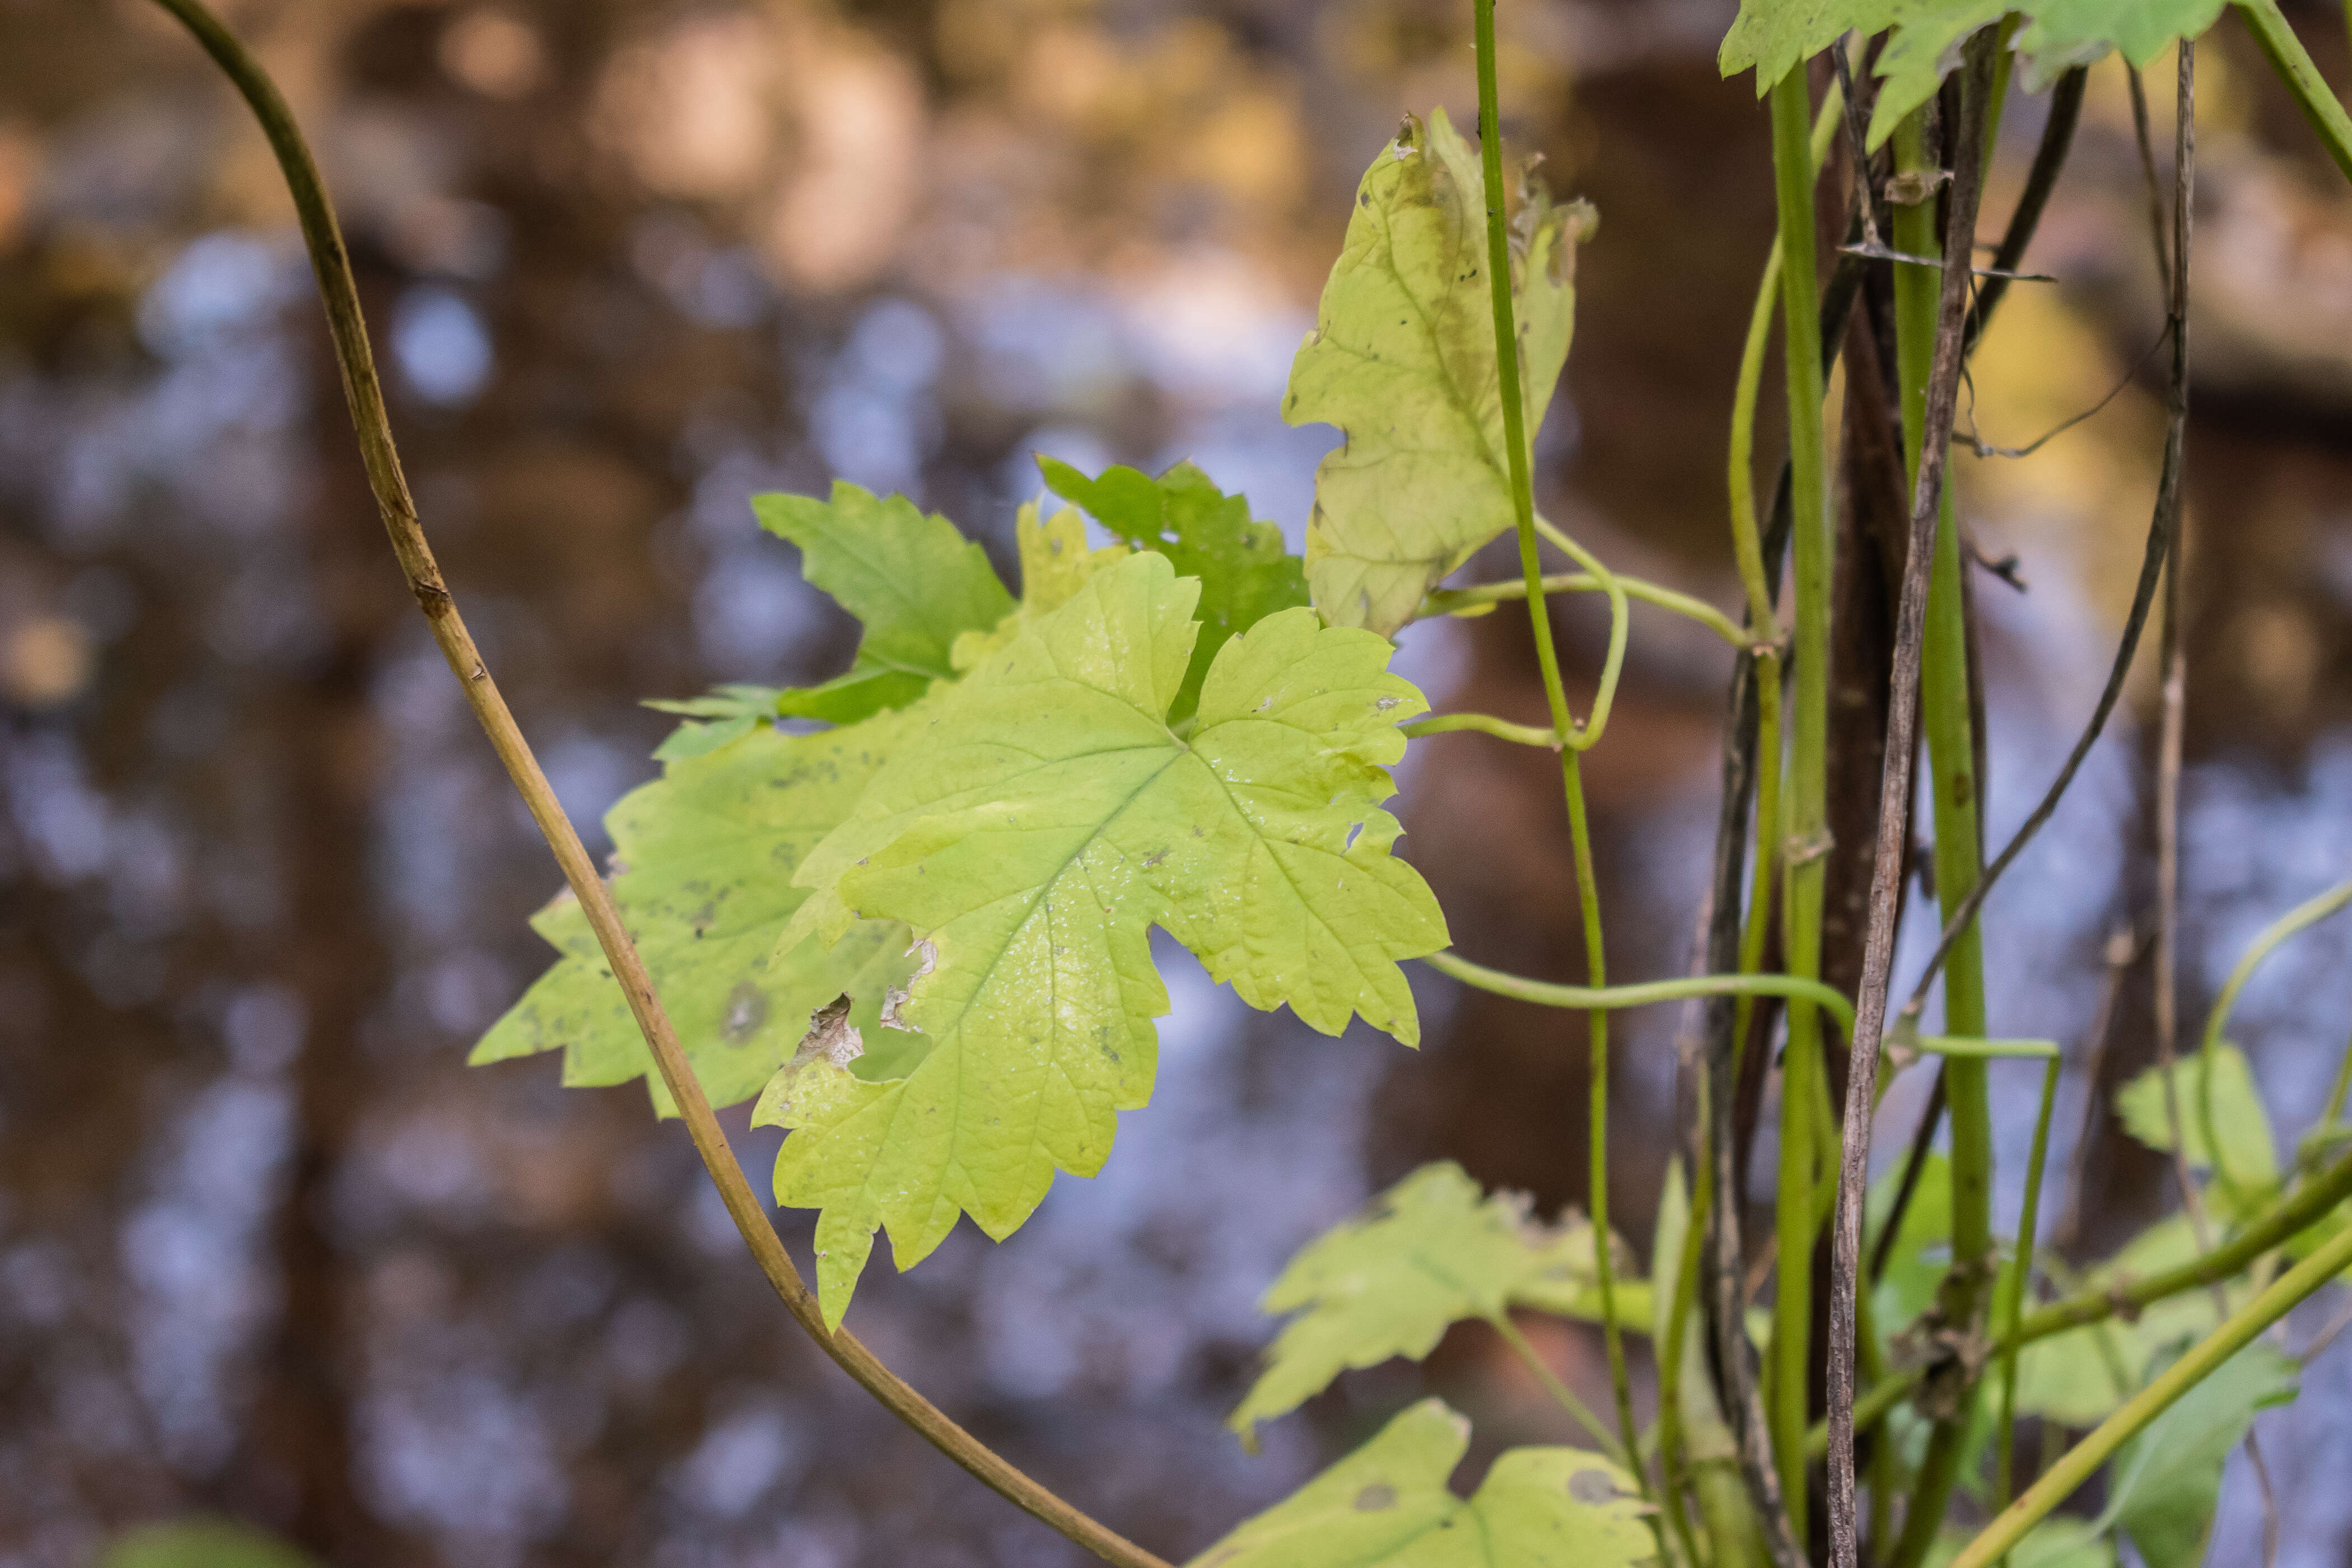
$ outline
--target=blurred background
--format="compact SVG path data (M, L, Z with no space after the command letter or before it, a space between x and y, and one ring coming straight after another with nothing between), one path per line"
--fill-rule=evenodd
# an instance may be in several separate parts
M1078 1559L894 1423L800 1338L751 1268L677 1128L655 1123L641 1089L562 1091L551 1058L468 1071L464 1051L551 958L523 921L559 881L396 579L363 485L291 216L259 135L185 37L134 0L0 0L0 1565L81 1568L133 1523L205 1512L268 1526L336 1564L1032 1565ZM856 633L750 519L748 494L850 479L946 511L1001 560L1041 448L1087 467L1192 458L1299 538L1328 429L1285 429L1276 405L1362 170L1406 109L1473 110L1467 4L1447 0L249 0L224 7L288 89L341 203L412 479L452 586L572 815L588 835L668 727L636 699L834 674ZM1194 1552L1429 1388L1476 1416L1481 1447L1569 1438L1545 1396L1474 1326L1428 1363L1353 1374L1245 1457L1223 1425L1272 1328L1253 1304L1290 1251L1419 1163L1447 1157L1550 1208L1583 1201L1583 1023L1414 977L1429 1029L1421 1052L1248 1012L1173 949L1160 1085L1095 1181L1067 1179L1005 1246L964 1228L916 1274L870 1273L851 1325L947 1410L1073 1500L1172 1559ZM2352 205L2232 21L2202 53L2183 1016L2195 1018L2252 931L2352 868ZM1731 0L1514 0L1504 6L1504 99L1556 188L1597 203L1567 384L1541 439L1543 505L1612 563L1735 607L1721 477L1731 377L1772 216L1764 114L1712 61ZM2126 384L2105 410L2021 461L1957 459L1968 526L2027 586L1980 577L1996 835L2037 797L2095 696L2137 565L2162 436L2155 277L2121 65L2105 62L2032 265L2064 281L2012 289L1962 413L1989 444L2018 447ZM2146 964L2128 970L2104 1047L2090 1038L2111 931L2147 922L2147 671L2063 811L1988 910L1994 1030L2066 1038L2059 1157L2089 1132L2078 1256L2096 1257L2166 1205L2161 1173L2095 1110L2150 1054ZM1711 840L1727 650L1639 609L1621 714L1589 764L1614 979L1682 972ZM1406 849L1436 885L1465 955L1529 975L1581 977L1556 775L1546 757L1458 734L1417 743L1402 772ZM2237 1029L2287 1140L2319 1105L2352 1020L2352 930L2325 926L2279 955L2244 998ZM2263 1418L2293 1565L2352 1562L2352 1341L2311 1366L2301 1404ZM1674 1016L1626 1015L1616 1085L1619 1225L1643 1257L1672 1131ZM1522 616L1414 628L1399 658L1438 703L1542 719ZM2013 100L1986 228L2003 221L2044 104ZM1528 1324L1572 1381L1599 1397L1595 1346L1570 1327ZM1588 689L1604 627L1590 605L1560 605L1557 626ZM2217 1560L2250 1561L2260 1513L2235 1470ZM2341 84L2343 16L2316 5L2290 13ZM2000 1086L2012 1205L2034 1086ZM726 1119L761 1192L778 1133ZM2150 68L2163 148L2171 65Z

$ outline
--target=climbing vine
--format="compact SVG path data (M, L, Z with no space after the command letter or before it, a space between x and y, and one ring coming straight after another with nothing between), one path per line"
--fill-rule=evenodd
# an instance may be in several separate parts
M1543 1220L1446 1163L1419 1170L1294 1259L1265 1298L1284 1326L1232 1423L1244 1442L1352 1368L1428 1353L1454 1322L1487 1323L1557 1399L1573 1444L1508 1451L1466 1500L1446 1484L1469 1441L1465 1420L1429 1400L1200 1559L1230 1568L1458 1564L2113 1564L2122 1540L2151 1568L2202 1559L2227 1458L2261 1409L2294 1397L2296 1366L2266 1331L2352 1264L2351 1066L2289 1152L2226 1029L2243 981L2276 946L2352 901L2352 885L2287 913L2249 950L2189 1052L2172 1049L2116 1097L2125 1131L2177 1163L2184 1207L2078 1276L2037 1244L2059 1047L1991 1037L1978 921L1985 892L2048 815L1988 858L1974 774L1984 739L1947 458L1967 358L2027 252L2094 65L2176 59L2178 128L2159 262L2170 289L2170 426L2142 575L2111 682L2049 803L2108 717L2163 580L2172 666L2188 378L2196 44L2224 0L1746 0L1720 50L1726 76L1754 75L1780 219L1739 362L1727 504L1745 617L1617 572L1535 509L1533 439L1571 348L1577 256L1597 222L1502 145L1492 0L1473 0L1481 103L1475 142L1435 109L1371 154L1282 414L1342 435L1319 468L1304 554L1196 468L1087 473L1041 458L1045 498L1021 510L1013 585L952 521L858 489L749 498L749 510L865 630L849 669L807 689L733 685L680 702L657 778L612 807L610 875L590 864L456 610L403 481L332 211L290 115L257 64L196 0L158 0L189 26L256 109L296 195L378 501L410 587L567 877L533 924L561 957L474 1051L480 1063L560 1050L567 1084L647 1083L658 1113L681 1116L755 1259L811 1336L889 1407L989 1485L1109 1563L1160 1562L1006 1464L884 1368L845 1328L878 1236L901 1270L919 1264L965 1215L1006 1242L1067 1173L1092 1174L1150 1091L1165 990L1149 937L1163 931L1245 1002L1337 1036L1359 1017L1405 1047L1420 1039L1408 963L1524 1002L1583 1012L1591 1066L1590 1212ZM1736 649L1713 924L1692 977L1611 986L1580 759L1604 740L1628 642L1654 614L1687 616ZM1825 403L1849 335L1885 328L1895 363L1868 372L1900 434L1908 489L1865 948L1851 991L1823 980L1831 654L1841 626ZM1460 953L1387 805L1412 739L1466 729L1558 756L1590 984L1503 975ZM1666 1001L1696 1020L1688 1131L1643 1275L1610 1222L1609 1015ZM1387 665L1406 626L1525 600L1549 721L1442 712ZM816 1289L805 1286L733 1161L711 1108L746 1101L786 1132L772 1179L779 1205L815 1211ZM1979 205L2008 96L2048 89L2053 110L1993 266L1976 264ZM1920 743L1942 940L1916 994L1889 1006ZM1777 1067L1773 1235L1741 1237L1732 1085ZM1996 1234L1990 1081L2038 1066L2042 1100L2015 1237ZM2236 7L2335 158L2352 174L2352 128L2272 0ZM1517 1326L1525 1312L1597 1323L1609 1348L1610 1409L1589 1409ZM1611 636L1587 710L1571 710L1546 602L1560 591L1604 595ZM1775 320L1785 342L1788 453L1768 516L1757 504L1753 428ZM1874 1113L1895 1075L1940 1075L1897 1173L1868 1184ZM1517 579L1454 580L1503 534L1517 542ZM1651 1342L1657 1397L1638 1400L1626 1338ZM2103 1474L2096 1513L2059 1510Z

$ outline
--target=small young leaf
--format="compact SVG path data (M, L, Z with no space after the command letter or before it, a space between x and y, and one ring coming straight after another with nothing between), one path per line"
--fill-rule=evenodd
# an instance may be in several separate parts
M1364 174L1345 242L1322 296L1317 326L1297 354L1283 412L1287 423L1329 422L1344 433L1342 445L1321 461L1305 565L1314 604L1328 622L1391 635L1414 616L1426 592L1513 521L1486 256L1484 184L1479 160L1439 110L1426 124L1410 118ZM1531 444L1568 355L1572 325L1575 247L1591 216L1584 203L1559 208L1531 175L1515 194L1511 252L1527 437Z
M2211 1129L2232 1182L2266 1187L2276 1183L2278 1164L2271 1127L2245 1058L2236 1047L2225 1044L2217 1047L2210 1088ZM2162 1069L2150 1067L2116 1092L2116 1110L2131 1135L2152 1149L2170 1153L2174 1144ZM2174 1064L2173 1076L2189 1164L2199 1170L2213 1169L2214 1147L2207 1133L2205 1057L2200 1053L2182 1057Z
M1130 468L1113 468L1092 480L1067 463L1039 454L1038 464L1053 493L1087 510L1104 527L1138 548L1166 554L1180 575L1199 577L1203 586L1196 613L1202 626L1183 685L1171 712L1178 723L1193 713L1209 665L1227 640L1272 613L1309 603L1300 561L1287 553L1278 526L1252 519L1245 498L1223 494L1195 465L1181 461L1153 479Z
M1013 601L979 545L967 541L944 517L925 515L902 496L879 499L856 485L836 480L829 501L789 494L763 494L751 499L761 525L800 546L804 576L865 623L865 632L850 671L816 687L779 692L776 711L845 724L919 699L933 682L955 677L950 651L961 633L992 627L1013 609Z
M780 691L772 688L740 684L721 686L704 697L684 700L646 700L641 706L681 715L694 721L679 725L653 753L654 759L666 762L704 755L727 746L775 717Z
M2147 1568L2199 1568L2219 1500L2223 1466L2261 1410L2290 1402L2296 1396L2299 1364L2266 1342L2256 1341L2214 1370L2118 1451L2110 1465L2107 1506L2101 1522L2118 1526L2131 1540Z
M1550 1227L1532 1221L1525 1196L1505 1193L1486 1197L1460 1166L1449 1162L1424 1166L1377 1198L1367 1212L1323 1236L1294 1258L1260 1302L1268 1314L1297 1313L1269 1349L1265 1370L1227 1423L1248 1442L1257 1423L1284 1415L1329 1384L1345 1369L1370 1367L1396 1355L1417 1360L1430 1353L1451 1323L1469 1318L1495 1320L1515 1305L1597 1313L1594 1238L1591 1225L1579 1216ZM1646 1327L1649 1292L1631 1280L1618 1284L1621 1314Z
M1654 1562L1657 1542L1644 1521L1649 1510L1626 1472L1597 1455L1564 1447L1510 1449L1497 1458L1471 1500L1456 1499L1446 1483L1468 1447L1468 1423L1433 1398L1402 1411L1374 1438L1274 1508L1249 1520L1195 1560L1189 1568L1628 1568Z
M809 895L790 879L806 851L843 819L886 755L923 726L928 710L919 708L838 730L795 737L763 728L719 752L671 761L662 778L623 797L605 818L615 846L613 892L707 1094L722 1107L753 1096L793 1050L815 1009L845 992L864 1002L867 1023L886 991L912 971L906 929L891 921L865 922L831 950L814 940L779 948L785 923ZM481 1040L469 1059L478 1064L562 1047L567 1085L609 1085L646 1077L660 1114L676 1112L582 910L567 890L534 917L534 929L565 954Z
M901 1015L937 1044L904 1080L863 1084L817 1060L778 1076L757 1115L793 1128L776 1166L779 1202L819 1208L820 1293L836 1322L882 1224L902 1269L930 1253L964 1211L1000 1239L1027 1218L1059 1168L1091 1175L1108 1153L1118 1110L1144 1103L1154 1073L1157 1017L1169 1005L1148 948L1149 927L1162 926L1256 1008L1286 1004L1312 1027L1337 1035L1356 1013L1410 1045L1419 1031L1412 994L1397 962L1445 945L1444 919L1420 874L1390 854L1401 829L1380 806L1405 743L1396 726L1426 709L1412 685L1384 671L1390 647L1364 632L1321 628L1310 610L1284 611L1228 643L1210 669L1192 733L1180 739L1165 721L1191 658L1196 586L1154 552L1096 572L1076 595L940 697L935 719L869 784L849 818L814 849L796 879L814 891L784 934L839 936L857 916L907 921L924 955Z
M1022 599L1017 606L988 628L965 630L957 637L950 651L952 668L960 676L976 668L992 654L1010 646L1024 627L1064 605L1093 574L1127 558L1132 552L1123 543L1093 550L1088 547L1083 518L1075 510L1064 509L1045 519L1036 501L1023 503L1016 512L1016 542L1022 572Z

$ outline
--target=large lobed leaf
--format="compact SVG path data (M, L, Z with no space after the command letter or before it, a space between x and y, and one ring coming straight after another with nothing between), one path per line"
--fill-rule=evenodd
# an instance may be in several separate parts
M817 1055L778 1075L757 1116L793 1128L776 1166L779 1202L819 1208L820 1295L837 1323L881 1226L902 1269L931 1252L963 1212L1000 1239L1031 1214L1058 1169L1090 1175L1108 1153L1118 1111L1145 1102L1154 1071L1157 1016L1168 1007L1147 937L1160 924L1255 1007L1286 1005L1315 1028L1336 1035L1355 1014L1411 1045L1419 1034L1412 996L1396 961L1443 947L1444 922L1419 874L1390 853L1400 828L1380 806L1405 743L1396 726L1426 708L1418 691L1384 669L1389 646L1363 631L1322 627L1309 609L1277 613L1226 644L1209 668L1192 732L1180 738L1167 721L1191 660L1198 586L1153 552L1109 564L940 698L922 731L879 770L847 818L803 863L795 879L813 893L783 936L840 939L863 918L907 922L922 960L896 1016L936 1043L902 1079L869 1083Z
M1411 117L1364 174L1345 241L1321 298L1317 326L1297 353L1283 409L1287 423L1326 422L1339 426L1345 439L1320 465L1305 562L1314 604L1329 622L1391 635L1414 616L1426 592L1513 521L1485 234L1485 189L1479 159L1439 110L1426 124ZM1531 177L1516 192L1511 249L1523 402L1531 443L1570 351L1575 246L1591 214L1582 203L1558 207Z
M1295 1257L1260 1302L1268 1314L1297 1313L1269 1349L1264 1371L1227 1422L1249 1442L1257 1423L1284 1415L1328 1385L1344 1370L1370 1367L1396 1355L1417 1361L1430 1353L1451 1323L1468 1319L1495 1320L1515 1306L1590 1316L1598 1314L1593 1228L1579 1216L1549 1226L1531 1220L1524 1195L1500 1193L1487 1197L1457 1163L1426 1165L1379 1196L1364 1214L1327 1233ZM1620 1284L1620 1316L1639 1317L1648 1307L1646 1289L1630 1281Z
M1508 1450L1496 1459L1473 1498L1455 1498L1446 1484L1468 1447L1468 1424L1434 1398L1413 1405L1389 1422L1380 1434L1283 1502L1247 1521L1192 1562L1191 1568L1627 1568L1654 1561L1657 1543L1630 1476L1599 1455L1563 1447Z
M919 710L881 715L848 728L790 738L765 725L717 751L670 760L663 777L625 795L605 817L614 847L613 893L697 1075L714 1104L726 1105L754 1096L800 1042L814 1010L848 993L867 1014L912 970L903 925L866 921L832 948L812 940L779 944L789 920L809 895L791 880L804 854L841 822L888 753L923 726ZM567 890L534 916L533 927L564 955L475 1047L474 1064L562 1048L567 1086L614 1085L645 1076L661 1114L676 1111L582 910Z

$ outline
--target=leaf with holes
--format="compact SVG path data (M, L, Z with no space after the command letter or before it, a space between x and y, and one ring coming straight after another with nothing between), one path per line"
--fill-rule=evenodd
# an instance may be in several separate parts
M863 922L832 948L813 940L778 946L789 920L809 895L791 880L807 851L841 822L888 753L922 729L926 710L918 708L823 733L790 737L765 727L715 752L670 761L662 778L625 795L605 818L614 845L613 893L698 1077L715 1105L728 1105L756 1095L800 1042L814 1010L847 992L869 1016L914 967L904 926L886 921ZM562 1048L566 1085L611 1085L646 1077L660 1114L676 1112L579 903L566 890L534 917L534 928L564 955L482 1039L469 1059L478 1064Z
M1157 551L1169 558L1179 574L1200 578L1202 592L1196 612L1202 627L1171 717L1180 722L1193 712L1210 663L1227 640L1271 614L1309 603L1300 561L1287 552L1278 526L1252 517L1245 498L1223 494L1202 471L1190 462L1176 463L1154 479L1131 468L1112 468L1092 479L1069 465L1040 454L1038 463L1051 490L1091 513L1104 527L1138 549Z
M1438 1401L1430 1398L1396 1415L1375 1437L1281 1503L1248 1521L1194 1560L1190 1568L1628 1568L1654 1562L1658 1541L1645 1521L1649 1511L1626 1472L1596 1454L1568 1447L1518 1447L1499 1456L1471 1499L1457 1499L1446 1483L1468 1447L1468 1423Z
M796 879L814 891L785 935L838 938L861 917L906 922L925 956L898 1015L937 1043L903 1080L866 1084L815 1060L777 1077L757 1115L793 1128L776 1166L779 1202L819 1208L820 1294L837 1322L881 1225L903 1269L929 1254L964 1212L1000 1239L1034 1210L1057 1169L1092 1174L1108 1152L1118 1110L1144 1103L1154 1074L1157 1016L1169 1005L1147 939L1159 924L1256 1008L1286 1005L1316 1029L1337 1035L1356 1014L1409 1044L1419 1037L1412 996L1397 962L1445 945L1444 921L1419 873L1390 853L1401 829L1380 806L1405 743L1396 726L1425 710L1420 692L1385 669L1390 647L1369 633L1322 627L1309 609L1283 611L1227 643L1211 668L1188 735L1166 721L1191 658L1198 584L1149 552L1106 568L941 697L929 727L876 775L847 820L812 852Z
M1344 244L1322 296L1317 326L1297 353L1283 409L1286 422L1335 424L1345 438L1319 465L1305 565L1314 604L1329 622L1391 635L1414 616L1426 592L1513 522L1486 248L1481 162L1440 110L1425 124L1411 117L1363 176ZM1506 196L1512 209L1510 248L1527 437L1531 446L1570 350L1576 246L1592 214L1584 203L1558 206L1531 174Z
M1265 1312L1300 1314L1286 1325L1267 1354L1265 1369L1227 1422L1249 1442L1257 1423L1284 1415L1329 1384L1343 1370L1368 1367L1398 1355L1417 1361L1430 1353L1451 1323L1468 1319L1496 1320L1516 1306L1597 1319L1599 1308L1592 1226L1580 1215L1549 1226L1532 1221L1525 1196L1500 1193L1486 1197L1460 1166L1450 1162L1426 1165L1380 1196L1366 1213L1323 1236L1294 1258L1261 1300ZM1652 1313L1648 1287L1622 1277L1616 1288L1621 1322L1646 1328Z

